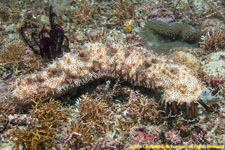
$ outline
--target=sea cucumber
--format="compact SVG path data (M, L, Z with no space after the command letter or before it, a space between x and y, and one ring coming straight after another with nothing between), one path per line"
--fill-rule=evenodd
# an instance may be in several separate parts
M147 23L146 24L140 33L141 39L142 40L144 45L149 48L154 50L159 53L169 53L171 48L176 47L186 46L189 47L198 47L198 43L201 37L201 31L187 24L183 23L174 22L172 23L167 23L162 21L154 20L156 21L151 21Z
M167 60L165 56L158 56L143 48L136 48L115 43L108 43L104 44L100 43L88 43L68 53L65 53L63 57L58 58L54 61L46 68L40 72L27 75L16 80L16 81L11 88L12 96L19 101L24 102L38 96L52 96L54 97L59 96L71 89L86 84L91 81L101 78L106 77L119 78L135 85L153 89L158 88L162 90L163 94L162 98L165 103L177 104L181 104L185 103L189 110L190 105L194 107L193 103L199 102L201 93L203 86L201 82L198 79L194 72L184 65L174 63L172 60ZM172 105L174 110L175 109L174 105Z

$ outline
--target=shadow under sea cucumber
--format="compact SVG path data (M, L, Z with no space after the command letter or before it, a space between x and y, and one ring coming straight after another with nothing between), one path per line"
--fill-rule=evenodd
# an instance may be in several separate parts
M202 89L202 85L193 71L183 65L177 64L168 60L163 56L157 56L142 48L139 49L121 45L114 43L108 43L104 44L100 43L88 43L78 49L80 51L74 50L69 53L64 54L64 56L55 60L46 68L40 72L31 74L20 78L12 85L11 90L12 96L18 101L25 103L35 97L45 97L49 96L53 97L57 97L65 93L74 88L76 88L95 80L106 77L114 78L124 80L136 86L141 86L153 89L159 89L163 91L162 99L165 104L171 104L174 113L177 114L176 105L181 104L186 104L186 111L189 116L189 108L191 107L192 116L194 113L194 103L198 102L207 108L207 107L200 99Z

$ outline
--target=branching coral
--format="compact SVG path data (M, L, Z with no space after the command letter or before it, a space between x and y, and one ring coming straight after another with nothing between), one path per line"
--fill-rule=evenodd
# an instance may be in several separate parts
M2 65L6 68L9 68L16 72L16 71L21 70L25 73L35 70L39 70L41 64L45 64L43 62L38 55L32 54L26 54L26 48L24 44L22 42L18 41L13 41L6 45L3 51L0 51L0 62L4 64Z
M88 23L92 22L93 18L97 17L98 16L98 12L97 14L99 8L94 4L92 4L86 0L83 0L78 4L76 9L72 11L72 13L74 20L78 22L78 24L81 23Z
M68 147L77 149L91 145L94 141L94 139L103 136L103 135L106 131L111 129L111 125L110 122L112 118L112 113L111 108L107 106L103 99L94 99L89 96L86 94L82 96L77 105L77 114L78 116L76 122L72 125L70 132L71 133L77 133L77 134L71 137L70 142L67 142L63 143L64 147ZM77 136L78 133L81 136Z
M44 103L42 103L48 99L34 99L35 104L30 112L31 116L31 117L35 119L33 122L23 129L22 129L18 127L16 129L12 129L11 132L13 136L12 136L10 140L14 143L17 150L19 150L21 146L25 150L47 150L52 147L54 146L54 139L56 138L56 134L57 128L61 127L62 121L67 121L68 117L64 112L60 110L61 104L57 101L51 99L50 102Z
M218 93L217 91L216 96L219 96L220 95L224 97L225 99L225 82L224 80L222 85L221 83L218 87Z
M90 97L86 95L85 94L82 100L81 99L77 107L78 111L78 122L83 122L83 123L86 127L88 132L90 132L94 133L99 136L103 133L104 133L106 129L110 127L110 119L112 118L111 114L112 112L111 110L104 101L105 100L99 99L93 99Z
M111 3L107 3L100 2L101 4L93 2L89 2L86 0L84 0L80 2L77 2L77 5L75 5L75 9L72 12L73 17L74 21L78 24L76 25L79 26L87 24L92 24L95 26L100 24L101 25L111 26L114 25L123 25L124 23L127 19L131 19L135 14L135 10L133 5L136 3L131 0L117 0Z
M150 120L152 123L156 123L156 121L159 116L159 114L156 109L157 109L157 103L152 99L153 100L149 100L146 98L138 96L136 96L131 98L130 97L128 104L124 106L127 107L127 115L133 119L133 120L138 122L138 123L142 122L143 124L146 120L149 123Z
M6 111L6 106L2 100L0 102L0 133L1 133L6 129L7 121L7 115L8 115Z
M30 126L25 129L26 130L22 129L16 128L13 135L15 138L13 141L15 144L17 150L19 150L20 145L22 146L24 150L47 150L51 147L54 140L54 132L56 131L51 131L51 129L48 130L39 128L40 129L36 128L35 129L31 126ZM19 139L16 139L17 138Z
M206 77L203 79L206 83L206 85L212 87L211 91L213 95L218 96L216 97L221 96L225 97L225 77L221 76L213 77L207 76L209 77Z
M91 146L94 141L92 135L93 137L93 134L87 131L87 129L86 125L82 122L78 122L71 125L71 130L68 132L70 133L68 138L66 139L62 145L64 148L69 149L69 148L72 149L80 149L86 147Z
M0 15L0 19L4 22L6 22L10 20L11 21L14 23L17 23L18 22L20 18L20 13L19 15L20 10L14 6L7 8L3 6L1 6Z
M6 22L8 21L10 15L9 14L8 10L6 9L1 9L0 12L0 17L1 21Z
M26 49L25 45L21 42L16 41L12 41L12 42L6 45L4 50L2 51L0 51L0 62L4 64L5 65L21 64L22 61L23 63L23 58L25 54Z
M213 17L223 20L225 23L225 20L224 13L221 13L216 5L212 2L208 2L208 0L204 0L209 6L211 9L208 9L206 13L207 15L207 17Z
M30 112L32 117L38 119L38 125L44 128L48 128L51 126L52 128L56 128L60 127L60 126L62 122L60 121L64 121L68 119L68 116L66 116L66 113L61 110L60 111L61 104L60 102L53 99L50 99L50 101L46 103L43 103L48 99L41 99L37 98L32 101L35 103L35 104Z
M107 14L108 18L112 18L112 21L111 22L115 24L123 25L125 20L128 19L132 19L130 18L134 17L135 12L134 10L134 6L132 5L136 4L131 0L116 0L113 4L113 8L114 12L111 14Z
M224 47L225 49L225 31L221 29L217 29L219 30L212 30L208 31L201 39L203 40L200 42L200 46L206 50L213 51L213 50L217 51L221 49L221 51Z

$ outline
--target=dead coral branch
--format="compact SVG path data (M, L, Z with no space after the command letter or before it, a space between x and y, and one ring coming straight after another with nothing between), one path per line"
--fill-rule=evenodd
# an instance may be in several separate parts
M217 51L224 48L225 46L225 31L223 30L217 29L219 30L211 30L206 33L201 39L204 41L200 42L200 46L206 50L215 50Z
M15 128L10 131L12 138L10 139L14 144L16 150L22 149L25 150L48 150L54 147L55 147L55 141L58 129L62 127L64 121L65 123L68 118L69 118L65 112L65 111L60 110L61 108L61 103L52 99L48 102L44 103L47 99L38 99L38 98L33 100L35 104L30 112L30 117L33 118L33 122L25 127L24 128L18 127Z
M12 69L15 73L18 70L22 70L22 74L23 72L24 74L34 70L39 70L41 65L44 65L44 63L38 55L36 55L29 50L27 50L25 45L20 41L12 41L5 46L3 51L0 51L0 62L4 64L3 65L4 67Z
M108 14L107 17L111 19L112 18L111 22L114 24L123 25L125 21L125 20L130 19L135 16L135 12L134 5L136 3L130 0L115 0L117 1L113 2L113 8L114 12L112 14Z
M225 19L224 14L221 13L217 7L213 2L209 2L206 0L204 0L209 6L211 9L210 9L206 12L208 13L207 17L213 17L217 18L221 20L223 20L224 24L225 23Z

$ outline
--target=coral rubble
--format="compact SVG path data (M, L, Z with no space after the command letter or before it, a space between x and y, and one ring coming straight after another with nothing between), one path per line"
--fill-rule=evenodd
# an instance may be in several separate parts
M154 10L151 12L147 18L148 18L148 21L152 21L156 20L161 21L168 23L173 22L175 20L175 16L174 16L173 12L172 12L167 9L163 8L159 8L159 9Z
M181 147L217 145L222 147L225 140L225 82L224 23L224 2L216 0L177 0L173 1L159 0L58 0L32 0L28 1L2 0L0 4L0 112L0 149L49 150L85 150L89 149L93 150L132 149L147 149L162 148L166 146ZM23 38L27 45L21 43L19 38Z
M207 60L203 61L203 65L202 66L203 72L207 78L210 77L211 77L215 79L216 78L221 78L223 81L225 78L225 67L224 69L225 63L224 59L225 55L225 52L224 51L220 51L218 52L212 53L209 55L208 56Z

